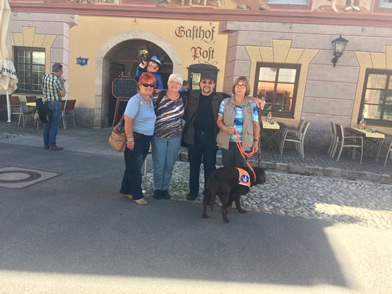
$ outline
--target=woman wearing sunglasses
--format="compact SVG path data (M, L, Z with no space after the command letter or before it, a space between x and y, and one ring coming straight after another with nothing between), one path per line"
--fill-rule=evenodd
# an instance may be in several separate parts
M148 204L143 195L141 186L142 178L141 168L149 150L151 139L154 133L154 129L156 117L152 97L153 91L156 84L156 80L152 73L143 73L140 77L138 83L138 94L134 95L128 102L124 113L125 129L127 140L126 149L124 153L125 165L125 169L120 192L120 196L131 199L136 203L140 205L144 205Z

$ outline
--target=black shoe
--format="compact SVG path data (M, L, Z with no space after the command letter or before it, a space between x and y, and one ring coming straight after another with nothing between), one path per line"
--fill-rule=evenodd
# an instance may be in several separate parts
M187 200L194 201L198 196L199 195L195 192L191 191L187 196L187 198L186 196Z
M153 197L156 199L162 199L162 191L160 190L154 190Z
M171 196L168 191L169 190L163 190L162 192L161 190L161 195L163 199L170 199L171 197Z

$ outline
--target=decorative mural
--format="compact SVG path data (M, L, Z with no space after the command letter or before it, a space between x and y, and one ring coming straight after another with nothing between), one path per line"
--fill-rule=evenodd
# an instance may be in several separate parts
M258 11L279 9L290 10L292 9L299 12L298 5L269 5L267 0L34 0L34 3L43 3L47 4L51 3L56 4L62 3L66 4L99 5L129 5L142 7L157 8L189 9L196 8L226 9L239 10L247 10ZM373 0L312 0L310 3L312 12L329 13L370 13L372 10ZM13 2L18 2L18 0L10 0L11 6ZM308 6L302 6L304 10L308 10ZM289 4L290 0L285 1Z
M314 0L312 4L312 11L321 12L349 13L370 13L372 5L372 0Z

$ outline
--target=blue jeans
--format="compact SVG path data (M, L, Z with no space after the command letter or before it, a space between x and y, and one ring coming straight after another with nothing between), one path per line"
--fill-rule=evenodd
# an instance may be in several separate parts
M225 149L223 148L221 149L222 155L222 162L224 167L240 167L238 168L246 167L246 163L237 146L235 142L229 142L229 149Z
M148 153L152 136L148 136L138 133L134 132L134 138L135 142L134 151L127 148L124 152L125 167L125 171L123 177L120 193L130 195L128 194L132 194L134 200L137 200L143 198L142 187L141 189L142 179L142 174L141 169L144 161Z
M203 158L204 172L204 181L205 179L204 187L206 184L209 176L216 168L216 156L217 150L214 133L196 131L195 138L195 145L188 145L188 157L190 164L190 175L189 186L191 193L198 195L199 188L200 166Z
M180 148L181 141L181 137L175 138L163 138L154 136L151 141L152 151L153 168L154 184L154 190L169 190L170 182L172 175L173 168Z
M46 124L44 129L43 134L44 145L55 146L56 144L56 137L58 132L59 126L61 119L62 114L61 107L61 103L60 101L56 102L52 102L48 101L45 103L47 107L48 123Z

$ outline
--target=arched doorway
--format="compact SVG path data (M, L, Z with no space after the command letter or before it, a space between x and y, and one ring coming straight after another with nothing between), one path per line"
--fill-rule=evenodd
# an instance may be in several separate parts
M134 78L136 74L136 70L139 63L140 49L147 49L149 52L148 57L158 54L164 57L164 65L160 72L165 86L169 75L173 72L181 72L181 67L179 58L177 54L170 44L160 37L149 32L141 31L128 31L114 37L107 41L101 48L97 54L96 59L96 85L94 115L94 127L107 127L111 125L113 119L114 107L116 101L112 94L112 80L123 72L123 74ZM125 102L121 109L125 109Z
M122 78L137 79L136 74L137 69L140 62L140 57L142 53L142 50L147 50L146 53L147 60L153 56L158 54L163 57L163 65L159 71L159 73L162 77L163 85L167 85L168 76L173 72L173 65L170 58L162 49L152 42L137 39L135 40L130 40L122 42L111 49L106 56L110 61L110 73L109 82L111 83L116 78ZM112 91L110 87L110 92L106 94L109 96L108 111L108 124L112 125L116 101L117 99L112 95ZM122 101L120 105L118 118L120 118L124 111L126 106L127 101Z

